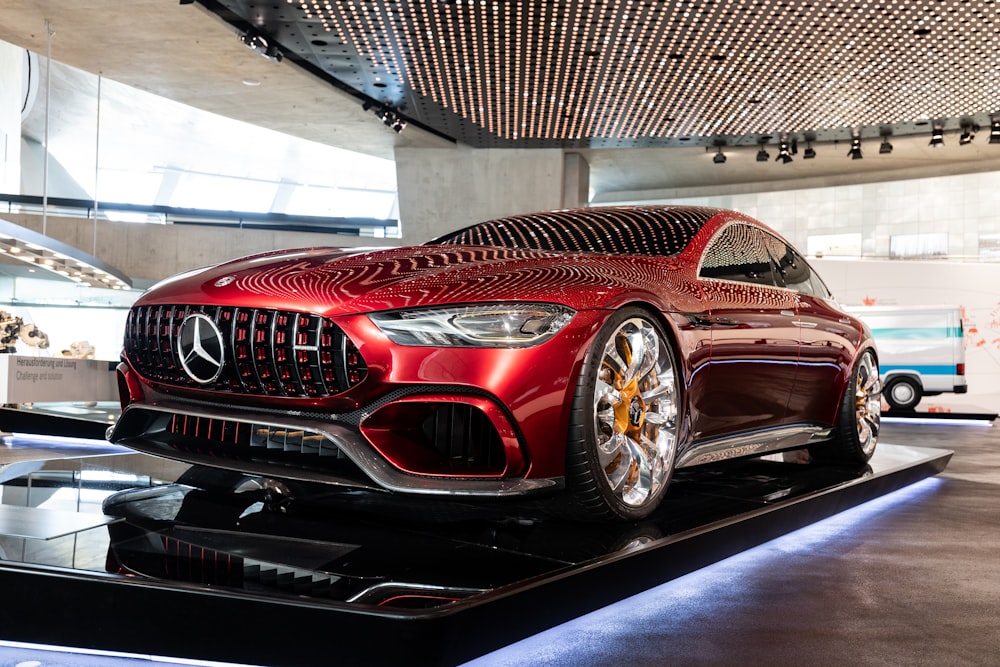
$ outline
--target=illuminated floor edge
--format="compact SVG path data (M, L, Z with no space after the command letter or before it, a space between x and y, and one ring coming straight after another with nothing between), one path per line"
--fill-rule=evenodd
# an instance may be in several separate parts
M421 664L454 664L477 657L568 620L646 590L870 500L941 472L950 461L951 451L881 444L869 473L794 497L783 495L759 507L661 538L544 576L497 588L471 602L421 611L360 609L303 599L273 598L150 579L130 578L0 561L0 588L18 605L6 605L0 615L3 639L137 653L258 664L315 664L317 656L333 654L343 663L398 664L419 654ZM103 610L98 613L78 613L82 609Z

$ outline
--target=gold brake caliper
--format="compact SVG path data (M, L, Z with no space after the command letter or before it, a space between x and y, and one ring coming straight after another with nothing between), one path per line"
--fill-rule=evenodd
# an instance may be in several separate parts
M638 433L644 422L645 409L640 396L638 377L634 378L628 383L623 385L621 376L615 373L614 387L619 393L621 400L614 408L615 419L614 428L616 432L626 434L634 439L638 439ZM625 367L631 366L632 361L631 349L625 349Z

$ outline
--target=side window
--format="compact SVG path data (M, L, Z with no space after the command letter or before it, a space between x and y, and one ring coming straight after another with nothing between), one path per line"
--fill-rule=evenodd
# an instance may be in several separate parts
M776 281L787 288L795 290L804 294L817 296L823 298L829 298L830 294L824 283L805 260L795 249L776 238L770 236L771 240L768 244L768 249L774 260L776 267Z
M747 225L733 224L724 228L712 241L704 252L699 277L775 286L770 259L757 229Z
M793 262L792 256L788 254L793 251L784 241L768 233L762 233L762 241L770 259L774 276L775 284L780 287L792 287L787 284L786 274L784 268Z

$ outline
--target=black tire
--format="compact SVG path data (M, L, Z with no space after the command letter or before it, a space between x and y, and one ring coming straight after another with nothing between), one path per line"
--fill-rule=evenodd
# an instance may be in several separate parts
M882 391L877 362L873 353L869 350L862 353L856 361L851 378L841 403L833 439L809 448L812 458L819 461L854 465L866 463L873 456L877 443L880 427Z
M905 376L894 378L888 381L883 392L886 401L891 409L901 411L913 411L923 396L922 387L917 379Z
M637 520L650 515L659 504L672 475L677 446L680 398L679 370L671 343L662 326L646 311L635 307L627 307L615 312L602 327L587 354L575 389L567 441L566 481L576 507L586 518L602 520L613 519Z

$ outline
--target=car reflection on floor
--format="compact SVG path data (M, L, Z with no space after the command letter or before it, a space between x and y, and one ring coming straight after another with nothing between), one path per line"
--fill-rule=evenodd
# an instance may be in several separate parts
M821 468L775 461L753 461L680 472L662 509L641 523L582 523L553 516L551 503L467 503L430 498L419 502L379 493L332 490L328 487L287 483L261 484L258 479L211 468L193 468L173 485L126 491L105 500L105 512L123 520L111 524L108 566L111 571L275 595L305 596L357 604L407 608L426 608L447 604L646 546L664 538L868 474L870 469Z

